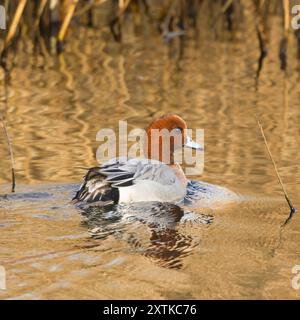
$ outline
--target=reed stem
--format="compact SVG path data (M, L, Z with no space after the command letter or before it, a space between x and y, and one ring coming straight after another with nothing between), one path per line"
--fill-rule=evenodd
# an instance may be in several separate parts
M33 29L34 33L35 33L37 29L42 15L46 6L47 2L47 0L41 0L38 7L37 12L37 14L34 22Z
M289 4L289 0L283 0L284 17L284 26L285 36L287 37L289 29L290 19Z
M71 0L68 5L67 7L67 11L65 15L61 26L59 30L58 37L58 46L61 47L65 37L68 27L70 23L75 10L78 2L78 0Z
M293 215L296 211L296 209L289 198L283 183L277 168L275 161L273 157L270 149L262 126L259 120L257 118L257 122L261 132L267 150L277 176L279 182L283 192L286 200L290 209L290 210Z
M25 7L27 0L20 0L17 7L11 23L9 27L9 29L4 42L4 46L2 52L4 52L7 48L14 36L16 32L18 26Z

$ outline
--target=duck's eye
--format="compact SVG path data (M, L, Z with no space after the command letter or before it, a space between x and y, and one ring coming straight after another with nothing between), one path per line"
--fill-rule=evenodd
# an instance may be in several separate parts
M175 134L181 134L182 131L181 128L178 127L172 130Z

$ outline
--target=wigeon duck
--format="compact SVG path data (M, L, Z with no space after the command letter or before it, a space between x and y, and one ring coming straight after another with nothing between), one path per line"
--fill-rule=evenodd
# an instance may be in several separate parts
M91 168L84 177L83 183L73 199L76 202L82 202L99 204L124 203L150 201L181 203L191 205L200 205L202 207L209 207L212 201L216 200L233 199L235 194L227 189L207 183L198 181L191 181L187 179L180 165L174 162L174 150L185 147L203 150L201 146L186 135L187 126L185 121L177 115L173 114L168 114L157 119L151 122L147 129L146 158L132 158L120 157L112 159L100 166ZM171 135L169 136L170 142L169 144L170 150L163 150L161 140L159 140L159 151L154 153L151 147L151 129L158 129L160 133L162 129L166 129L170 132L180 134L180 140ZM163 159L169 159L168 163L163 162ZM159 139L163 138L159 135Z

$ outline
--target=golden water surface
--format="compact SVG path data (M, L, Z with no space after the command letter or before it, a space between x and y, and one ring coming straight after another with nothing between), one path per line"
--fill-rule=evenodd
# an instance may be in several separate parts
M197 34L191 30L183 37L174 39L172 43L164 43L155 28L138 28L128 24L122 43L115 43L107 27L88 28L83 26L70 31L64 53L58 56L34 55L32 45L25 39L19 43L10 75L7 110L3 102L3 85L1 89L1 109L5 114L8 130L13 142L17 185L15 194L10 193L10 163L6 142L2 133L0 137L0 263L6 269L6 290L0 290L0 299L42 299L163 298L167 299L256 298L300 298L300 291L292 288L292 268L300 262L300 219L297 213L285 228L280 228L289 212L255 120L256 113L261 122L288 193L295 206L300 208L300 156L299 152L300 134L300 66L293 34L289 40L288 63L286 72L281 71L278 55L280 38L282 34L281 21L276 17L271 18L270 40L268 54L264 61L259 80L255 79L258 66L259 51L255 31L217 35L213 31ZM240 194L241 202L216 210L202 209L201 213L213 217L212 224L190 223L176 223L177 208L158 208L156 214L170 215L169 228L156 227L141 221L123 221L118 214L93 212L88 217L70 202L85 172L82 168L96 165L97 131L102 128L117 128L119 120L127 120L130 128L143 128L154 116L175 111L187 121L189 128L205 128L205 165L203 174L193 178L228 187ZM147 210L146 206L134 209L138 215Z

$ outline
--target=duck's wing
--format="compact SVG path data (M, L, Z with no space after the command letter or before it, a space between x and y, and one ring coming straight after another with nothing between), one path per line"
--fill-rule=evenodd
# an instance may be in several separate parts
M100 173L106 176L106 181L110 183L112 187L122 187L131 185L136 183L142 180L148 180L157 182L163 185L169 185L175 183L176 176L172 169L165 164L159 161L142 158L135 158L129 159L121 157L111 160L100 167L99 170Z
M144 180L154 181L164 185L172 185L176 180L176 176L172 169L162 162L141 158L128 159L124 157L115 158L98 167L91 168L85 176L83 183L73 199L74 200L91 202L98 201L112 201L117 204L119 197L118 188L130 186Z

